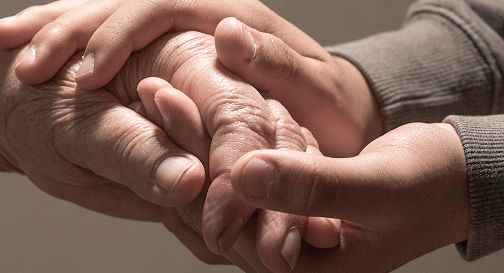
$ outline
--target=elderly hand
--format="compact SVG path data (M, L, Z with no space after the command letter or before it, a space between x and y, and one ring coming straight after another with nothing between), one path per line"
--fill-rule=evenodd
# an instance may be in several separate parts
M130 174L141 171L151 174L157 165L155 159L172 144L169 139L159 128L123 106L128 105L136 109L139 99L136 92L132 92L141 78L153 75L162 76L190 96L198 108L212 141L209 160L210 170L209 174L214 180L208 191L203 218L203 230L215 251L228 250L255 209L243 205L233 194L229 180L232 164L244 153L254 150L268 148L286 148L302 150L306 147L301 132L291 121L284 124L288 129L278 136L277 122L268 105L256 90L242 82L218 64L212 37L196 33L186 33L171 37L165 37L143 51L135 54L115 79L104 90L86 93L75 89L73 74L78 66L71 66L56 78L45 85L32 88L21 86L12 75L12 69L7 73L9 80L8 101L13 101L12 107L5 107L10 125L29 116L35 125L41 125L36 134L25 134L35 126L21 123L19 128L12 131L11 127L1 131L16 135L10 138L6 153L25 173L31 173L32 166L43 166L32 172L45 177L44 168L53 169L54 176L67 175L62 169L84 165L94 173L109 175L121 182L126 179L133 190L140 184L157 179L140 179ZM287 269L300 245L306 218L273 212L265 212L259 217L265 228L261 238L260 251L273 267ZM82 203L91 200L90 196L82 195L84 200L74 200L82 187L72 187L72 191L67 192L68 184L56 182L72 182L79 177L72 175L45 186L46 181L33 174L31 178L43 188L58 196L91 208L102 210L101 205ZM252 264L255 271L266 271L257 256L255 242L255 224L247 229L234 252L247 257L246 263L233 258L234 253L227 253L238 264ZM200 229L202 198L185 208L179 216L193 227ZM55 159L39 158L46 155L58 154L64 158L77 159L66 164L45 164ZM20 160L32 155L32 149L21 150L31 144L42 150L34 153L33 159L24 161ZM289 236L288 248L283 246L288 233L294 230L296 237ZM222 233L229 223L237 219L231 229ZM160 176L154 178L178 178L178 174L170 177ZM36 142L41 133L45 142ZM104 194L101 200L114 200ZM190 189L200 190L200 183ZM198 170L196 177L201 178L202 170ZM197 160L183 152L176 150L187 157ZM192 172L178 172L186 176L192 173ZM82 178L82 184L90 182ZM186 229L181 234L189 234ZM139 191L139 196L146 197Z
M388 272L412 259L443 246L468 239L470 214L466 179L465 158L460 139L452 126L447 124L409 124L392 131L372 142L356 157L345 159L326 158L321 155L278 151L255 151L244 156L236 163L232 173L233 186L241 198L252 206L302 215L341 218L341 245L332 250L318 250L305 245L294 272ZM253 161L255 168L249 167ZM317 268L312 266L317 260Z
M91 94L76 90L73 78L77 64L74 60L52 80L46 84L34 87L24 86L13 75L13 65L19 58L18 52L0 52L1 89L0 98L0 149L2 156L15 169L27 175L38 187L51 194L91 209L117 216L143 220L160 220L160 213L157 205L169 206L182 205L190 202L199 194L204 182L205 172L203 166L197 158L177 147L162 130L124 106L130 102L124 96L122 102L117 97L103 89Z

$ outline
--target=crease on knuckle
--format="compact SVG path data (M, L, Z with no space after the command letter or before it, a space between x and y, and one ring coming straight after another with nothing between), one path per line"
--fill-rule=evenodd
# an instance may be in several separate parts
M300 151L306 151L307 146L301 130L298 124L291 120L281 120L276 122L276 147L274 148L281 149L292 149Z
M155 169L159 163L155 161L159 161L162 159L154 159L152 154L142 151L143 147L142 143L145 143L156 137L157 134L156 129L141 125L132 126L120 134L113 144L112 147L112 152L120 162L124 162L125 166L137 166L139 165L150 166L146 172L150 175L151 183L154 183ZM143 155L139 158L137 155ZM130 178L125 181L131 180Z
M315 199L320 197L318 195L319 189L327 180L327 176L320 173L320 167L318 161L311 161L309 157L305 157L302 170L298 176L296 183L308 183L306 194L307 194L301 209L305 212L309 213L316 210L314 204L321 202ZM303 173L309 174L309 178L303 177Z
M228 103L221 103L219 107L222 110L218 110L214 117L214 123L216 126L216 130L229 130L231 134L233 132L231 131L246 130L253 134L256 134L260 138L268 141L270 147L274 147L275 135L275 129L271 121L268 116L268 113L262 108L251 103L236 103L234 99L227 99Z

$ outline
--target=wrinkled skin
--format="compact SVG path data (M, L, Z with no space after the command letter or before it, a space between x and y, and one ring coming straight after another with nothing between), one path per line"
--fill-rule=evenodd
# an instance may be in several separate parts
M17 52L2 52L2 94L1 151L12 167L23 172L40 188L50 194L88 208L115 216L144 220L161 221L163 212L159 207L143 200L131 191L136 186L130 184L120 185L108 179L134 181L129 177L122 177L142 170L128 169L140 163L144 166L155 166L162 154L184 154L183 150L176 146L161 129L125 106L139 102L136 86L140 80L148 76L159 76L171 82L173 86L185 92L196 104L212 140L209 159L200 158L203 163L209 162L209 176L214 183L208 188L208 198L202 196L190 205L180 209L178 214L183 221L199 233L202 226L212 231L214 225L237 218L245 225L255 209L246 206L234 196L229 180L232 165L242 155L249 151L266 148L285 148L304 151L306 145L300 129L295 123L286 125L291 129L283 131L283 136L278 135L275 120L266 102L257 91L223 69L217 61L212 37L194 32L188 32L171 37L166 36L144 50L134 55L115 79L104 89L88 92L77 90L73 78L78 65L77 60L73 60L50 82L34 87L23 86L11 75ZM262 264L255 248L256 232L254 219L245 227L233 249L226 254L231 260L247 271L268 272ZM306 218L273 212L264 212L261 218L265 225L284 224L271 230L275 235L260 253L278 253L285 232L293 225L302 229ZM210 263L221 261L208 254L198 255ZM281 264L276 267L287 272L288 264ZM243 228L240 224L234 232L237 237ZM200 219L204 202L206 218ZM109 162L115 162L115 171L111 171Z

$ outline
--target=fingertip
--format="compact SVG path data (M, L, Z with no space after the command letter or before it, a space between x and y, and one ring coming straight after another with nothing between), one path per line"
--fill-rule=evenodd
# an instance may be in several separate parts
M173 193L176 197L176 202L178 206L183 206L187 205L195 200L197 196L201 193L204 185L206 176L205 169L201 162L195 158L196 163L184 173L181 179L175 186L173 189Z
M199 160L192 156L187 157L183 156L170 156L163 161L157 168L155 177L157 186L168 194L168 204L176 206L181 206L186 205L194 200L200 192L204 184L205 178L205 171L203 166Z
M80 89L89 90L94 90L98 89L102 87L112 80L120 70L122 66L122 63L118 64L121 60L116 60L104 63L99 61L95 53L87 53L83 56L83 60L79 68L76 73L75 80L77 84Z
M148 77L139 82L137 86L137 91L140 92L155 92L160 89L166 87L171 87L171 84L169 83L165 80L161 78L155 77Z
M218 25L214 34L216 50L220 60L227 66L233 67L244 62L249 62L253 60L257 53L257 45L251 31L253 30L242 23L237 19L233 17L229 17L222 20Z
M307 222L305 228L303 235L304 240L309 244L317 248L324 249L328 249L337 247L341 241L341 221L337 219L326 218L320 217L309 217Z
M231 176L232 186L237 194L248 201L247 202L262 200L268 197L272 186L276 177L276 166L270 156L263 154L265 151L253 151L241 157L235 164L232 169Z

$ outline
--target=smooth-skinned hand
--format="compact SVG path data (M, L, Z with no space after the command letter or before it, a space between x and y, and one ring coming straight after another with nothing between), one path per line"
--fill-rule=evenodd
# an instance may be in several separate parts
M0 22L0 35L6 39L0 39L0 48L14 48L31 41L29 53L16 69L16 73L23 83L36 84L49 80L76 51L85 49L85 60L76 76L76 81L81 89L93 90L102 87L114 77L132 53L146 46L166 33L191 30L213 35L217 24L226 17L234 16L261 30L269 32L283 38L297 50L302 53L315 58L328 59L329 55L324 51L316 51L316 42L294 26L276 14L259 1L253 0L224 0L212 1L190 0L139 0L135 1L121 0L61 0L42 6L31 7L16 15Z
M341 244L334 249L322 250L305 245L293 272L388 272L413 259L443 246L467 240L469 232L470 210L467 189L465 157L461 142L454 128L448 124L428 124L414 123L402 126L373 141L358 156L351 158L329 158L316 153L307 154L268 150L252 152L242 157L233 168L232 175L233 186L239 196L251 206L307 216L321 216L341 219ZM255 162L253 169L250 162Z

